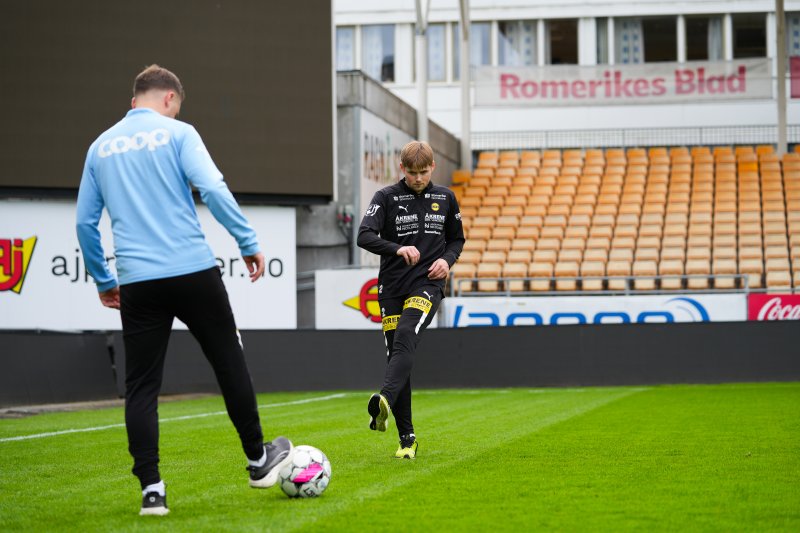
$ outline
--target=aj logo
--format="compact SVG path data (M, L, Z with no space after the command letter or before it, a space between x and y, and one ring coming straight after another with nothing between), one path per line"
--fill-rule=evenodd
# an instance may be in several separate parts
M34 236L24 240L19 238L9 239L0 239L0 292L9 290L18 294L21 292L24 281L36 242L38 237Z

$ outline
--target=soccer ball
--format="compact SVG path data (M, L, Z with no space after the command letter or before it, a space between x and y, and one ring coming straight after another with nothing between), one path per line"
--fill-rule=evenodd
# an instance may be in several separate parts
M286 495L292 498L307 498L320 496L328 486L331 475L331 463L321 450L304 444L294 447L292 461L281 469L279 473L279 480L281 488Z

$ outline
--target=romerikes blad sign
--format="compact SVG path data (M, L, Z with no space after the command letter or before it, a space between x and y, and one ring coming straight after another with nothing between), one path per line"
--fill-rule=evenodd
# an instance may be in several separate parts
M489 106L533 106L649 104L740 99L759 99L772 98L771 59L760 58L743 60L714 62L698 61L682 63L655 63L628 65L602 65L592 66L560 65L540 67L480 67L476 69L476 105Z

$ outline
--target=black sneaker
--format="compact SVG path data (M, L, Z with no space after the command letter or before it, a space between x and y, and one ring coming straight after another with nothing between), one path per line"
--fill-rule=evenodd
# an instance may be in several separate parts
M292 455L293 445L291 441L284 437L277 437L274 441L265 443L264 447L267 455L266 461L264 465L259 467L251 466L247 467L250 477L249 483L252 488L269 488L276 484L280 469L291 461Z
M368 412L371 417L369 427L371 430L375 430L385 432L387 428L387 420L390 412L390 408L388 402L384 396L378 393L371 395L368 405Z
M155 492L149 492L143 496L141 509L139 514L142 516L151 515L160 516L167 515L169 512L166 501L166 495L162 496Z

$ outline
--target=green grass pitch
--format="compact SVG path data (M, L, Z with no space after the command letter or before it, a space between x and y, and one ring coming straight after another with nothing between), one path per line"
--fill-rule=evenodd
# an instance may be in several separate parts
M248 487L243 453L219 397L161 404L161 472L168 486L169 517L138 517L141 494L131 473L121 408L44 414L27 418L0 420L0 531L696 531L800 531L800 383L541 389L421 390L413 396L420 455L415 461L394 459L396 432L377 433L367 430L367 392L331 392L259 395L266 437L285 434L297 443L321 447L334 465L331 485L321 499L289 500L278 487L259 491Z

